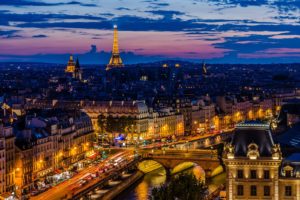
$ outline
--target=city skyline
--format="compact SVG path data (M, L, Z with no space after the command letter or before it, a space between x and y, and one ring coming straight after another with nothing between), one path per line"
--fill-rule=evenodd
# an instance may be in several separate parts
M205 60L211 63L284 63L300 61L300 53L299 16L300 4L296 1L285 1L281 0L273 1L264 0L243 2L235 0L227 1L219 0L209 1L205 0L197 1L130 1L126 4L121 0L108 3L94 0L85 1L47 0L40 1L26 0L8 1L4 0L0 2L1 7L0 12L1 17L0 26L0 61L35 62L42 62L65 63L70 54L77 55L83 64L107 64L111 54L114 24L118 24L121 56L126 64L172 59L177 59L198 62Z

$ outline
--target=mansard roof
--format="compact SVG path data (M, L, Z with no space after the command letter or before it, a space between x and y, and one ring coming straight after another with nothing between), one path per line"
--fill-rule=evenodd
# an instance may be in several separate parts
M258 149L260 157L271 157L272 155L272 148L274 145L273 139L268 124L266 124L256 121L249 121L237 125L236 128L232 141L232 145L234 146L234 153L236 157L247 157L248 147L251 143L256 143L254 144L258 145Z

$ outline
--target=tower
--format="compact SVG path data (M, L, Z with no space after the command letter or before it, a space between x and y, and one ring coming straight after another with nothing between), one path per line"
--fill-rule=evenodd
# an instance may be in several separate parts
M73 59L73 55L70 55L70 56L67 66L65 70L65 72L73 73L75 70L75 64Z
M72 73L73 78L80 80L82 79L82 72L79 64L79 60L77 56L75 67L73 74Z
M208 74L206 64L207 63L203 62L202 69L202 75L204 75L204 76Z
M113 43L112 55L110 59L109 64L107 66L106 70L109 70L113 68L123 67L124 66L122 62L122 60L119 53L118 36L118 32L117 27L118 26L114 25Z

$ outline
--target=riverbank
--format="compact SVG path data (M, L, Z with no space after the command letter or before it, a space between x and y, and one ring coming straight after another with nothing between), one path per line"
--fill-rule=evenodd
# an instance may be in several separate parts
M116 197L125 190L142 178L144 175L144 173L138 171L123 181L119 184L114 187L103 196L102 200L111 200Z

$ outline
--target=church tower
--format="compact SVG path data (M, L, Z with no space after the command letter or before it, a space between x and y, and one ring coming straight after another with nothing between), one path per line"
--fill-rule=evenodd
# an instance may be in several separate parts
M82 72L79 64L79 60L77 56L75 67L75 69L72 75L73 77L74 78L80 80L82 80Z
M208 74L207 67L206 68L206 64L207 63L203 62L202 69L202 75L205 76Z
M106 70L109 70L113 68L123 67L124 66L122 62L122 60L119 53L118 36L118 32L117 27L118 26L114 25L113 43L112 55L110 59L109 64L107 66Z
M65 70L65 72L69 73L73 73L75 70L75 64L73 59L73 55L70 55L70 56L67 66Z

